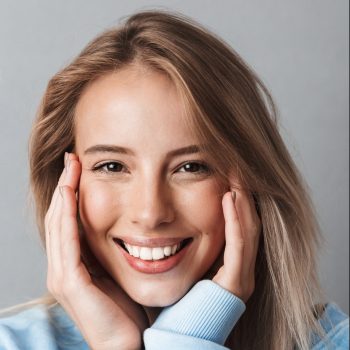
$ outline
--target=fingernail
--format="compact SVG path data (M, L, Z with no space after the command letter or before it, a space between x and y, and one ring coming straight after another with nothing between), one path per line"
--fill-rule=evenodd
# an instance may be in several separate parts
M60 186L59 189L60 194L63 199L63 186Z
M68 154L66 151L64 154L64 165L66 166L68 155Z
M231 189L231 194L233 202L234 203L235 203L236 197L236 192L232 190Z

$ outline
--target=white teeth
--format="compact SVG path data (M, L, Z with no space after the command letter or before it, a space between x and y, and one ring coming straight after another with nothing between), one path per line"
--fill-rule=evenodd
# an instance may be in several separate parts
M152 249L152 254L153 260L159 260L164 258L164 249L160 247L157 247Z
M135 257L139 258L143 260L160 260L175 254L179 249L180 248L180 244L176 244L172 246L158 247L151 248L149 247L145 247L133 246L127 243L123 242L125 247L129 253L131 255Z
M172 252L172 250L171 246L168 246L164 247L164 255L166 256L170 256Z
M175 254L175 253L178 249L179 246L181 246L176 244L172 246L171 249L171 254Z
M140 258L140 247L134 246L130 247L132 248L132 254L133 256L138 258L139 256Z
M132 253L132 249L130 245L128 243L124 243L125 246L130 254Z
M140 255L139 257L144 260L152 260L152 248L146 247L141 247L140 251Z

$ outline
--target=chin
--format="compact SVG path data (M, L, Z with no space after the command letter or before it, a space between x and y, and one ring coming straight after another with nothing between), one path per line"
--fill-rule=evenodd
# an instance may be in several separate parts
M166 289L157 287L146 288L142 288L143 290L139 287L132 290L126 290L127 294L136 302L144 306L151 307L165 307L171 305L175 303L185 295L190 287L186 288L181 288L181 289L177 286L170 286Z

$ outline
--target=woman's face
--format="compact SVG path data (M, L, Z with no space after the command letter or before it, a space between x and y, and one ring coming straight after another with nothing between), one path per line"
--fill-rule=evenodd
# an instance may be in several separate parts
M79 188L79 211L87 242L100 263L120 286L137 302L146 306L165 306L173 303L183 296L193 284L206 273L220 253L224 243L224 221L221 202L225 188L218 183L196 141L187 128L183 118L184 112L183 107L173 85L165 75L138 68L126 68L120 71L100 77L86 88L78 103L76 110L76 152L82 164L82 171Z

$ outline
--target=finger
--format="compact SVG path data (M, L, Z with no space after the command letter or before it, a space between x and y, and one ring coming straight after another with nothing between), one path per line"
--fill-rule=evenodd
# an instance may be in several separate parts
M130 298L124 290L120 287L117 284L113 279L109 278L92 278L94 284L113 300L133 321L139 328L142 332L145 328L150 325L144 309L139 307L136 303L130 302Z
M64 159L64 163L65 167L63 169L61 174L57 185L52 196L51 204L48 210L47 215L47 221L50 222L52 214L56 205L59 192L59 186L61 186L65 184L65 180L67 173L66 168L67 170L67 164L69 160L79 160L77 156L74 154L65 152Z
M54 202L50 213L48 213L48 224L51 228L57 224L60 220L60 215L61 211L60 209L62 205L62 197L59 193L59 187L64 186L69 186L75 191L78 187L81 171L81 165L79 161L77 161L77 158L74 154L73 156L69 155L66 165L60 180L55 190L54 196L56 201ZM56 215L53 214L56 213Z
M223 198L223 210L225 221L225 239L226 243L224 257L224 266L228 268L226 271L230 271L231 276L240 276L242 265L243 256L244 250L244 241L243 237L239 218L233 198L231 192L227 192ZM236 196L235 203L238 199L237 197L238 193L236 191Z
M53 230L51 223L52 223L52 216L57 206L57 197L59 185L57 185L53 194L50 205L45 217L45 239L46 251L48 262L48 276L51 272L53 267L52 264L53 257L51 252L52 248L51 239L52 230ZM64 168L60 176L58 184L59 184L63 182L66 175L66 172ZM57 257L54 259L57 260Z
M47 259L48 266L48 270L52 269L51 268L51 263L50 240L48 228L47 228L45 224L45 244Z
M99 278L104 277L108 277L109 275L106 271L101 265L95 256L92 252L89 246L85 236L80 236L80 243L81 257L82 261L91 275L94 277L98 277Z
M247 210L247 204L249 204L251 208L250 212L248 213L252 214L251 219L255 222L259 217L256 211L256 209L254 199L250 191L244 189L248 186L243 185L238 175L232 172L230 174L230 190L236 192L236 194L241 193L243 196L243 200L242 204L245 206L244 210ZM240 216L240 211L238 207L237 208L238 213ZM241 224L243 224L242 221L241 219Z
M57 194L53 209L51 214L50 221L48 225L49 239L48 247L50 254L50 265L54 274L58 277L62 272L62 256L61 252L62 248L61 246L62 242L61 223L61 218L63 214L63 197L60 191L61 183L64 187L66 185L76 187L79 181L80 173L80 163L76 159L78 158L75 156L68 155L65 168L61 180L56 190Z
M63 274L62 267L61 250L60 246L61 242L60 238L61 224L59 218L61 215L62 202L62 198L61 194L59 194L56 201L55 206L52 212L51 220L48 226L49 252L49 260L50 272L53 279L57 280L61 279Z
M253 251L254 257L254 267L255 265L255 261L256 259L259 242L262 231L262 226L261 222L260 215L258 212L257 204L253 194L250 193L249 197L248 197L251 210L251 213L253 213L253 237L252 237L254 248L254 253Z
M53 191L51 202L46 215L45 226L46 224L46 230L48 229L48 225L51 220L52 214L56 206L58 195L57 197L58 193L59 189L58 189L60 184L63 184L64 179L66 175L66 173L65 168L64 168L61 173L58 183L55 188L54 193Z
M80 260L81 253L78 230L77 215L77 202L74 190L69 186L61 186L62 198L62 203L61 230L60 234L61 238L61 248L62 262L66 268L70 269L70 271L78 267L81 263L81 258Z
M251 239L255 238L255 235L257 231L257 226L261 225L254 203L253 195L249 192L244 190L239 190L241 191L236 191L239 205L236 205L236 207L242 228L243 234L245 239Z
M240 197L239 204L236 206L240 221L242 229L244 239L245 243L245 250L243 259L243 263L242 278L249 278L254 271L257 252L259 238L260 228L260 220L257 214L255 205L254 200L252 194L246 191L240 191Z
M256 201L252 193L250 192L245 192L247 193L247 197L250 208L251 220L255 225L256 226L260 226L260 217L257 210L258 210L257 207ZM258 232L259 234L259 231Z
M69 186L75 191L77 190L79 182L81 171L81 164L79 161L78 157L74 154L70 153L68 158L66 167L65 167L67 171L67 175L64 179L63 184L59 184L65 186Z

